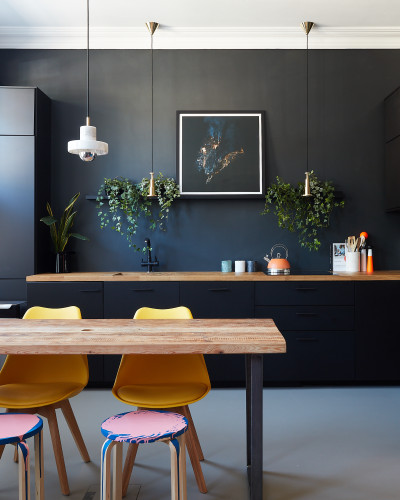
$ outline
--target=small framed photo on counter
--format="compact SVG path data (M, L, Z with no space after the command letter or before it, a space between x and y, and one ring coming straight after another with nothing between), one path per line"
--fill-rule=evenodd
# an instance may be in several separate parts
M346 244L344 243L333 243L332 246L332 270L333 272L344 271L346 270L346 263L345 259L346 249Z

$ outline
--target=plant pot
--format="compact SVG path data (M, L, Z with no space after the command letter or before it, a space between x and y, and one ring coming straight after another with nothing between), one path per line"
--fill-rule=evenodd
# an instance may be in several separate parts
M68 269L67 254L66 252L61 252L56 254L56 273L69 273Z

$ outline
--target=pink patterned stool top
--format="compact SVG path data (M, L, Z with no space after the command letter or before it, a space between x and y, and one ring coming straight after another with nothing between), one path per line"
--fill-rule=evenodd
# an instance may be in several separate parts
M41 418L35 415L19 413L0 413L0 445L1 445L19 442L28 438L38 433L43 428L43 422Z
M135 443L151 443L163 439L168 438L172 439L182 434L187 430L188 424L187 419L181 414L166 411L152 410L139 410L115 415L107 419L101 424L101 433L110 440L115 441Z

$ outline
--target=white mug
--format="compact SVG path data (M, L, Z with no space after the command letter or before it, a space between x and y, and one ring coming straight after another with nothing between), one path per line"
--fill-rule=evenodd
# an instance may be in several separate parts
M246 264L244 260L236 260L235 263L235 272L245 272L245 264Z
M346 252L345 256L346 258L346 272L359 272L360 270L360 252Z

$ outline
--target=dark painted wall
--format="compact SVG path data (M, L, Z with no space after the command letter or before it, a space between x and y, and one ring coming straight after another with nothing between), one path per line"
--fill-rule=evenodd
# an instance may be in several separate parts
M272 215L262 216L263 200L178 200L172 212L166 233L139 230L138 244L148 235L161 264L160 270L220 270L220 259L261 259L278 242L288 244L291 265L306 270L329 269L329 244L366 229L370 234L375 253L375 267L383 269L400 268L400 215L384 213L383 174L383 98L400 85L400 50L319 50L310 52L310 167L323 179L329 179L345 194L346 206L333 217L331 228L323 234L321 250L317 253L301 249L295 235L281 231ZM77 190L82 193L75 230L90 237L90 242L73 241L70 248L76 251L73 270L140 270L140 255L132 251L122 237L109 229L100 230L95 201L85 201L84 194L95 194L104 177L124 176L138 181L149 173L151 165L151 120L150 51L100 50L91 52L91 120L97 128L98 139L109 142L109 155L87 165L67 152L67 140L77 139L85 118L85 56L82 50L1 50L0 85L38 85L52 100L52 204L60 209ZM266 110L266 157L267 183L279 175L287 181L296 182L304 178L306 149L305 104L306 87L305 52L298 50L203 50L154 51L154 170L175 177L176 110Z

